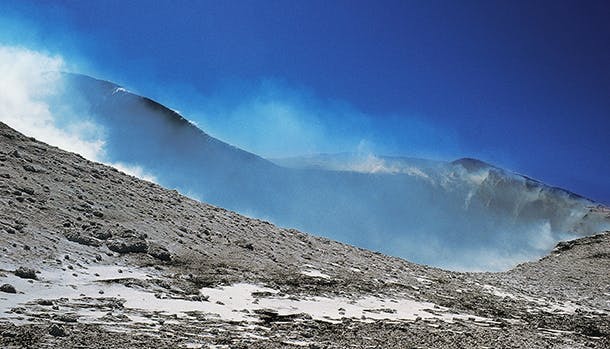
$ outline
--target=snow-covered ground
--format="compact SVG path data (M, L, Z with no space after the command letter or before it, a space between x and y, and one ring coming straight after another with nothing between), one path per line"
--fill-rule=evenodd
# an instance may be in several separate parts
M51 300L65 298L72 303L77 303L84 299L90 302L94 299L101 301L111 298L122 300L124 312L134 321L149 321L135 314L147 312L156 312L183 317L195 312L214 318L227 321L259 321L256 310L275 311L279 316L305 314L316 320L334 322L345 318L358 319L364 321L378 319L415 321L421 319L432 319L451 322L457 319L479 321L483 322L489 320L468 314L451 313L445 308L432 303L398 296L389 298L380 296L347 297L301 296L297 297L283 294L278 290L251 283L239 283L228 286L213 288L202 288L200 292L202 297L194 299L169 297L162 292L153 292L137 286L137 280L148 280L159 275L158 271L152 268L132 268L116 265L98 265L84 268L57 270L42 270L37 276L37 280L22 279L9 272L2 277L2 283L10 283L20 292L16 294L0 294L0 317L19 317L9 311L13 308L36 303L40 300ZM78 316L84 320L94 321L105 314L84 308L77 311ZM318 270L308 269L304 274L312 277L331 278ZM15 270L14 266L3 265L3 270Z

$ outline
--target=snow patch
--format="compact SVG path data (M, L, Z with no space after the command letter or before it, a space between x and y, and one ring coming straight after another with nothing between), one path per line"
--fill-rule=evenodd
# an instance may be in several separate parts
M301 272L301 274L311 277L315 277L327 279L330 279L330 276L321 272L321 271L314 269L309 269L311 270L306 270Z
M145 280L157 276L158 272L152 269L141 268L131 269L118 266L97 266L78 271L68 269L64 271L42 271L39 276L39 280L23 280L10 273L0 278L0 282L13 284L20 293L0 295L0 317L15 317L15 314L7 313L10 309L30 303L38 299L56 299L64 297L75 303L88 297L95 299L104 298L115 298L124 300L123 314L128 315L132 321L148 321L141 316L145 312L154 312L188 318L193 311L226 321L235 321L258 322L259 318L255 311L263 309L274 311L281 315L291 315L306 314L317 321L338 322L345 318L367 321L378 319L415 321L419 319L433 319L443 321L465 320L486 321L487 319L465 314L450 313L447 308L441 307L433 303L398 297L367 296L354 298L313 296L297 298L293 296L283 295L277 290L254 284L242 283L216 288L202 288L200 293L208 301L200 301L170 298L163 294L155 294L139 287L129 287L125 285L130 283L117 283L118 279L136 279ZM94 312L86 310L78 312L85 322L95 321L104 316L104 312Z
M128 93L130 92L126 89L122 87L118 87L114 89L112 93L113 95L117 93Z

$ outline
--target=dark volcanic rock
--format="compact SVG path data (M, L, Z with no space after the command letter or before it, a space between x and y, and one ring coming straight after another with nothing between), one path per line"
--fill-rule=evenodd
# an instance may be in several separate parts
M242 239L237 242L237 245L242 248L252 251L254 250L254 246L253 243Z
M89 246L93 246L98 247L102 245L101 241L91 236L86 235L86 234L74 231L66 231L68 232L64 232L64 236L70 241L78 243L84 245Z
M35 270L31 268L21 267L20 267L14 271L14 274L19 277L26 279L35 279L37 278Z
M171 255L169 251L164 247L157 244L150 244L147 251L148 254L160 260L165 261L170 261L171 259Z
M102 240L106 240L112 237L113 236L111 231L109 230L99 230L91 233L91 235L97 239Z
M117 252L122 254L129 253L146 253L148 249L148 245L145 239L129 238L118 238L116 239L111 239L106 242L107 247L112 251Z
M52 336L57 337L65 337L67 334L64 328L63 327L56 324L52 324L48 329L48 333Z
M7 293L11 293L15 294L16 292L16 291L15 287L10 284L2 284L0 287L0 291L3 292Z
M27 165L23 165L23 169L27 171L36 173L43 172L45 171L41 168L40 167L29 164L25 164Z

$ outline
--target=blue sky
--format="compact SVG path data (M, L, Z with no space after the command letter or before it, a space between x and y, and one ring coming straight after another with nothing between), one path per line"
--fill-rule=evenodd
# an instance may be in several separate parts
M461 157L477 157L610 205L610 20L610 5L605 1L177 1L8 1L0 3L0 40L6 44L26 46L64 56L76 70L111 80L178 110L221 139L266 156L284 156L310 152L353 151L363 147L382 154L431 157L448 160Z

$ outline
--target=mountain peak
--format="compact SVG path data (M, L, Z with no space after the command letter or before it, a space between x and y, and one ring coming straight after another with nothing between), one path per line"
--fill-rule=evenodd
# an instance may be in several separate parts
M452 161L451 163L455 165L460 165L469 171L477 171L483 169L491 168L495 168L495 166L489 164L481 160L473 158L465 157Z

